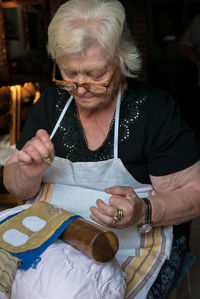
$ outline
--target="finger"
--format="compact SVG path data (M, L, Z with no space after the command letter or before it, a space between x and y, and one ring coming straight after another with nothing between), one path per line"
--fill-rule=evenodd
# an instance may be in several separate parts
M36 136L41 142L43 145L48 151L48 153L50 153L54 150L54 146L47 131L46 131L42 129L41 129L37 131Z
M36 136L26 143L22 150L29 154L32 159L37 163L43 162L42 161L43 157L49 156L50 154L52 159L54 156L54 147L50 140L48 135L46 131L42 130L39 130L36 134Z
M48 132L43 129L39 129L36 133L36 137L38 137L45 146L47 148L50 150L53 150L53 144L48 133Z
M108 226L112 226L112 222L113 216L110 216L106 214L104 214L104 212L97 208L98 207L93 206L89 208L91 209L89 210L93 213L90 216L93 220L105 226L105 225Z
M113 220L112 218L112 222L109 222L110 224L104 222L100 220L92 214L91 213L90 217L92 220L101 225L109 228L114 228L121 229L125 227L124 224L121 223L121 221L114 224L113 221Z
M91 213L90 217L92 220L99 224L103 226L105 226L109 228L113 227L113 225L110 225L103 222L96 217L92 214Z
M132 210L129 203L128 203L126 198L122 197L120 197L112 196L109 200L109 205L105 204L102 200L98 199L97 202L97 208L101 214L102 213L104 215L109 216L109 218L104 217L105 220L108 225L110 225L111 220L113 225L113 219L116 214L117 210L119 210L119 209L123 211L123 221L121 221L120 225L124 224L124 220L127 214L127 211Z
M38 163L44 162L43 161L43 157L47 155L48 155L48 151L36 140L32 140L32 141L26 144L20 152L21 152L19 158L21 157L21 159L26 159L26 162L29 163L33 162ZM22 153L24 153L24 156L22 156ZM28 157L29 155L29 159ZM17 160L19 161L19 159Z
M114 196L111 196L109 200L109 204L112 208L116 209L120 208L124 210L127 210L129 205L128 201L127 203L127 199L126 197L118 196L112 195Z
M24 152L31 157L29 158L32 159L32 162L39 163L43 162L42 161L43 156L47 154L48 152L39 142L35 141L33 142L28 144L21 150Z
M97 206L102 213L111 217L113 217L116 211L115 208L114 208L111 206L106 204L103 200L99 199L96 201L97 205Z
M17 159L18 162L23 165L24 164L31 164L32 162L32 157L24 151L22 150L18 152Z
M134 194L136 193L134 191L131 187L127 186L123 186L115 185L117 186L110 187L105 189L105 193L106 192L113 195L128 197L133 195Z

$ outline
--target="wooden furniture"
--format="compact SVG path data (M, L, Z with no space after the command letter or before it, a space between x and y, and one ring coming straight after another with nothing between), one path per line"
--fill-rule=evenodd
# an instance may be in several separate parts
M40 95L39 86L40 84L36 83L29 82L22 85L18 85L6 86L0 87L0 135L9 134L9 145L15 145L19 138L21 130L26 119L28 115L30 109L33 103L37 101Z
M21 129L28 115L30 109L33 103L38 99L40 95L39 88L39 84L37 83L34 84L29 82L22 85L8 86L4 86L0 88L0 130L1 138L6 137L5 144L0 145L0 204L15 204L19 205L25 202L14 195L8 193L3 184L3 168L5 163L12 151L12 148L9 146L14 146L18 140L20 136Z
M10 123L11 119L10 107L11 99L11 92L8 86L4 86L0 88L0 134L5 135L9 130L8 124Z

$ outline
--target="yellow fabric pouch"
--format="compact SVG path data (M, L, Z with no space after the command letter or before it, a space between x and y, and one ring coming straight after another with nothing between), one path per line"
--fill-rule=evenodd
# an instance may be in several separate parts
M20 213L7 220L0 225L0 247L20 259L22 263L20 267L25 270L29 268L32 264L48 246L52 244L62 233L66 228L70 222L80 216L78 216L63 209L55 206L46 202L41 202L39 201Z

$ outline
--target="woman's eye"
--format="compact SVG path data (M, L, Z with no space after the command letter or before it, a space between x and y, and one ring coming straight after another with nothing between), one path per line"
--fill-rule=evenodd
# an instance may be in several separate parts
M67 72L65 73L66 77L71 78L72 78L76 77L77 73L75 72Z
M93 74L89 76L95 81L96 80L102 80L102 79L104 76L104 74Z

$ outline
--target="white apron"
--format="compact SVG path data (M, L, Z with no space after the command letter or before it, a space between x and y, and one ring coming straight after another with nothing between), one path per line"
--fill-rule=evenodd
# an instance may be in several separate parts
M45 173L43 177L43 181L44 185L37 199L44 200L80 215L86 219L91 221L89 207L96 205L96 199L103 199L107 204L111 195L104 191L106 187L110 187L115 185L128 186L132 187L139 197L145 197L153 193L152 186L142 184L135 180L131 174L126 169L122 162L118 157L118 138L121 90L121 86L118 93L115 117L114 140L114 158L105 161L93 162L75 162L73 163L68 160L63 158L55 157L53 164ZM113 229L119 239L119 248L116 257L123 270L127 273L127 285L126 298L145 298L149 290L156 278L164 262L170 255L172 240L172 228L154 228L149 234L140 234L136 226L132 226L124 229ZM70 97L51 135L52 138L72 100L72 97Z

